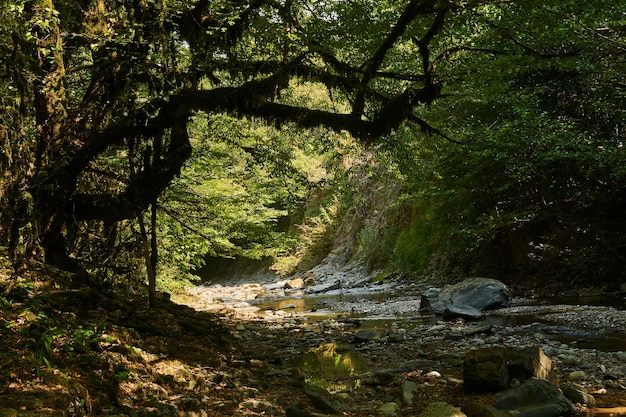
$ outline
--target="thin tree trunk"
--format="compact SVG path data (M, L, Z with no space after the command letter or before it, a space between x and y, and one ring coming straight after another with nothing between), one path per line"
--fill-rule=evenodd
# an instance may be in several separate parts
M146 268L148 279L148 285L149 303L150 307L156 307L157 303L156 296L156 273L152 261L152 257L146 229L142 213L139 213L137 217L140 228L143 249L144 259L146 264Z
M156 243L156 199L152 201L151 226L151 237L149 241L148 236L143 217L143 213L141 209L137 209L137 219L139 224L141 236L141 242L148 280L148 285L149 305L153 308L157 306L156 291L156 264L157 260ZM137 176L135 160L135 144L133 139L129 143L129 168L131 179L135 179ZM150 172L150 149L146 149L144 156L144 172Z
M156 300L156 275L158 258L157 237L157 202L156 200L152 202L151 213L151 231L150 258L151 268L153 273L151 279L149 279L149 294L152 299Z

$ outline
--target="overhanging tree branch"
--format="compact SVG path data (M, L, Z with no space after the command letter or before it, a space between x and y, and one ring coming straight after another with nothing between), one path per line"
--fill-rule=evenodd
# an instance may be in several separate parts
M147 162L144 160L144 169L136 173L131 179L123 192L112 194L105 193L91 194L84 194L78 193L72 196L71 203L71 215L77 220L103 220L107 222L111 222L134 218L138 212L146 209L163 191L169 185L173 178L179 175L184 162L191 156L191 147L187 130L189 115L183 115L176 118L171 128L170 142L164 157Z
M363 73L360 83L357 89L352 112L353 116L359 118L363 115L365 104L365 94L366 88L382 64L384 59L388 52L404 33L409 25L419 14L432 13L434 9L434 2L430 1L412 0L406 7L394 26L371 58L364 64Z
M108 223L133 218L150 206L178 174L192 152L187 130L191 115L197 111L253 117L276 123L293 123L301 127L324 126L332 130L349 132L364 143L370 143L395 130L412 115L412 110L421 103L430 103L440 95L439 88L426 73L408 74L394 68L381 68L386 58L417 16L434 14L442 3L432 0L411 0L388 33L380 34L381 43L360 68L339 59L349 48L361 49L360 45L337 47L319 36L316 18L299 14L307 6L293 1L255 0L216 3L207 0L168 5L156 4L154 10L136 1L129 10L119 11L105 4L106 14L94 6L82 14L59 14L59 37L66 36L67 43L56 45L52 52L63 55L70 69L52 90L36 85L39 95L72 86L66 112L47 106L38 106L42 113L34 130L46 128L47 121L59 119L54 143L45 143L41 150L41 167L29 184L41 217L40 224L46 251L59 256L58 266L69 260L63 238L68 225L76 221L101 220ZM311 109L306 101L301 107L281 103L279 97L292 80L315 81L355 99L352 112L340 113ZM258 39L258 32L267 30L278 39L278 45L268 47L266 52L245 54ZM135 145L140 161L131 174L116 162L131 143ZM100 168L111 162L120 171L116 179L100 174L102 192L91 183L95 172L107 172ZM374 79L382 79L396 95L380 96ZM223 82L210 89L197 89L207 79ZM31 71L44 73L46 61L32 63ZM434 25L424 38L427 44L439 31ZM65 10L73 4L67 0L59 0L54 3ZM173 50L179 50L185 58L170 60ZM45 40L46 33L34 31L33 35ZM362 117L367 103L368 119ZM162 74L155 65L164 65ZM296 41L288 40L295 31Z

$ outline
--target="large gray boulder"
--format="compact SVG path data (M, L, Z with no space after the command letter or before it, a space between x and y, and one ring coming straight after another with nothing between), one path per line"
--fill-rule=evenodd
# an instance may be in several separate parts
M510 305L511 297L508 287L500 281L488 278L470 278L456 284L444 287L438 297L438 301L448 304L459 305L467 305L481 311L506 307Z
M429 289L422 295L421 302L420 311L432 313L438 315L446 315L446 318L451 319L456 317L471 318L479 318L483 316L475 313L485 310L501 308L509 306L511 301L511 296L508 287L500 281L488 278L470 278L453 285L448 285L439 291L435 289Z

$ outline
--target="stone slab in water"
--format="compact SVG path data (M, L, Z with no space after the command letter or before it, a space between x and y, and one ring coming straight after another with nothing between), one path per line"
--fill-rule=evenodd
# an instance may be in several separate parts
M478 320L484 317L481 311L471 306L454 304L446 307L443 313L443 318L447 320L453 320L456 318L460 318L470 320Z

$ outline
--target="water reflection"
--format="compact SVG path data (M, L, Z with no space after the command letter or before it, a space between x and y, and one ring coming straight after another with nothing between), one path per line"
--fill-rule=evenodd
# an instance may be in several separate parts
M289 361L286 366L301 368L305 374L305 380L308 385L317 386L325 389L332 393L350 390L357 386L357 382L355 377L365 370L364 360L357 352L351 351L347 348L336 343L327 343L315 348L313 348L301 355Z
M340 303L348 303L363 300L382 300L389 297L389 292L350 293L336 292L321 294L290 294L289 296L278 298L264 298L257 300L251 300L248 302L262 310L278 310L287 308L294 313L309 311L328 310Z

